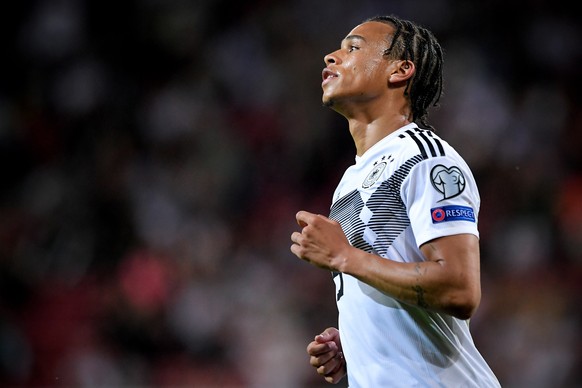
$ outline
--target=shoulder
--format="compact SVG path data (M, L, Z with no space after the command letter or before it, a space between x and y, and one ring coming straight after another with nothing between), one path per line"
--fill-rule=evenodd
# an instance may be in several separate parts
M413 127L400 132L397 137L399 143L397 146L399 150L398 155L400 165L411 165L407 170L407 175L402 183L407 186L411 183L409 179L414 179L414 188L421 182L426 182L436 187L446 177L452 180L459 179L459 182L475 181L469 166L457 150L437 134L430 130Z
M411 157L415 155L419 155L424 159L447 156L448 153L456 153L450 145L434 132L427 129L421 129L417 127L411 127L398 132L397 139L398 146L404 157Z
M470 171L470 168L460 153L444 139L431 130L413 127L411 128L405 128L397 134L394 146L398 149L397 156L399 164L408 164L412 162L416 165L432 166L442 164L457 165L464 170Z

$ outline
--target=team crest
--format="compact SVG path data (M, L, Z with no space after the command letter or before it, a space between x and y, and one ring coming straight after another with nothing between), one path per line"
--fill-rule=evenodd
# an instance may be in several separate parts
M442 165L436 165L431 171L430 177L432 185L439 193L443 194L443 200L455 197L459 195L464 191L466 184L465 178L461 170L455 166L448 168Z
M380 177L382 173L385 169L388 163L384 162L380 162L382 163L378 163L368 175L361 186L365 189L370 188Z

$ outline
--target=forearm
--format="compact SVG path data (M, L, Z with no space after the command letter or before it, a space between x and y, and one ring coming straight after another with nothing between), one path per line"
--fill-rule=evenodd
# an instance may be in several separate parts
M463 319L469 318L477 307L480 296L480 286L474 284L474 279L470 279L468 274L457 273L448 264L446 259L413 263L397 262L351 247L343 259L340 271L353 276L363 282L400 301L430 310L441 312Z
M424 244L419 248L426 260L418 263L402 263L380 257L355 248L349 243L338 222L319 215L299 211L297 217L298 223L302 228L302 232L294 232L291 237L293 244L290 249L296 256L318 267L351 275L377 289L403 302L424 308L449 314L462 319L468 319L478 306L480 298L479 241L474 234L462 234L439 237Z

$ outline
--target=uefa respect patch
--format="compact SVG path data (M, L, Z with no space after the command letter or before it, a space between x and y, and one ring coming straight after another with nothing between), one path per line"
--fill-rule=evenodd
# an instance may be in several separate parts
M452 221L464 221L475 222L475 215L473 209L470 207L462 206L451 205L447 206L444 206L431 209L431 216L433 224Z

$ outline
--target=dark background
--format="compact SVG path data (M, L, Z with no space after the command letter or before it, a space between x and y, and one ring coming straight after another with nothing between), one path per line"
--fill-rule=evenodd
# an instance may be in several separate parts
M289 251L295 212L301 209L326 214L339 177L353 160L355 151L344 119L320 105L323 56L339 47L340 41L357 23L370 16L393 13L433 29L445 49L445 96L430 118L438 133L458 149L473 169L481 191L482 305L470 323L476 343L505 387L570 387L581 381L582 181L581 33L578 14L558 1L466 1L444 0L386 1L218 1L152 0L132 1L51 0L8 2L1 5L0 143L0 386L83 386L312 387L324 385L309 365L305 347L315 334L337 323L332 276L295 258Z

